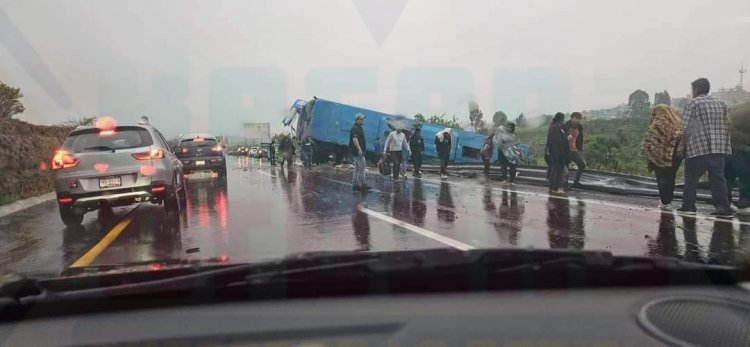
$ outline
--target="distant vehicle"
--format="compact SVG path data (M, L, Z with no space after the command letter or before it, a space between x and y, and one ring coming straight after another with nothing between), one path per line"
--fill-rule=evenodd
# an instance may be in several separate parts
M266 148L262 148L258 149L258 158L268 158L268 149Z
M183 162L185 174L203 171L212 171L217 173L221 179L226 179L227 172L226 163L223 145L217 141L215 137L209 134L194 134L182 138L175 150L177 157Z
M94 127L78 127L68 135L61 148L55 153L51 165L54 175L54 183L61 219L66 226L80 225L85 213L99 209L107 209L111 214L111 207L150 201L155 204L163 204L167 212L178 212L185 200L185 192L183 164L170 149L168 143L158 130L146 123L134 125L118 126L106 129Z
M247 156L249 151L249 149L248 147L240 146L236 151L236 155L239 156Z
M256 147L251 147L249 150L248 155L249 157L253 157L253 158L257 157L257 153L258 151Z

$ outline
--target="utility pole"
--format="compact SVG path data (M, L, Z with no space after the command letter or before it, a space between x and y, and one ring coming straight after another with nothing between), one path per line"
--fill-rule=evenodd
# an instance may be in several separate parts
M740 81L739 85L740 89L744 89L743 80L744 74L747 73L747 69L745 68L744 67L744 63L739 70L740 76Z

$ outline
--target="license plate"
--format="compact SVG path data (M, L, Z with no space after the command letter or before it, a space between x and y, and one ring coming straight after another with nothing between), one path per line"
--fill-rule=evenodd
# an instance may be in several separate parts
M110 177L106 177L100 178L99 185L100 188L107 188L120 187L121 185L121 177L119 176L112 176Z
M196 165L199 166L205 165L205 161L196 161Z

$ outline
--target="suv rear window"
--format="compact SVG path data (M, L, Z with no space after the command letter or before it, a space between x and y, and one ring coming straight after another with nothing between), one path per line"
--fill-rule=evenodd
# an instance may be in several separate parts
M75 153L114 150L135 148L151 146L154 142L148 130L138 127L117 127L112 135L100 136L98 129L88 129L74 132L69 135L64 144L63 147L70 150Z
M214 139L213 139L202 138L197 140L195 139L186 139L181 141L180 146L185 147L212 147L218 144L218 142Z

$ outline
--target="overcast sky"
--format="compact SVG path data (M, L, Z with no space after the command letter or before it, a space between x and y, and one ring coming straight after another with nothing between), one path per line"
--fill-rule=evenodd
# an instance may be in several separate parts
M468 119L467 101L476 100L488 118L498 109L514 117L522 111L528 115L609 107L625 102L629 93L639 88L651 93L666 89L673 97L688 94L690 82L701 75L710 79L714 87L737 85L740 62L750 65L750 1L637 0L523 1L477 0L251 0L230 1L156 0L68 0L62 1L0 0L0 81L22 88L27 111L18 118L37 123L54 123L86 115L110 114L125 123L145 114L169 136L180 132L209 131L220 134L238 134L242 122L270 122L277 132L284 112L295 100L316 96L388 112L411 115L419 111L427 115L445 112Z

